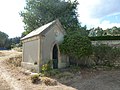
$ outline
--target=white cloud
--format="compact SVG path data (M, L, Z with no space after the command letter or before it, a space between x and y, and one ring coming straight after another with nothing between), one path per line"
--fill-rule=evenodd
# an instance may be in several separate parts
M111 28L114 26L120 27L120 23L110 23L110 21L105 20L100 24L98 25L104 29Z
M89 3L88 0L79 0L79 4L80 4L78 7L79 18L80 22L82 22L83 25L87 25L89 27L93 27L95 23L96 24L99 24L99 19L95 19L91 18L91 15L90 17L93 7L94 9L94 6L99 4L101 2L98 0L91 0Z
M120 12L120 10L119 6L120 0L98 0L101 2L99 4L95 5L93 9L92 10L91 17L96 18L100 18L105 16L108 15Z
M111 22L107 20L107 21L105 20L101 22L102 18L109 16L116 15L120 14L120 10L119 6L120 0L88 0L90 1L86 0L78 0L80 5L78 7L79 19L82 24L82 25L86 25L89 27L87 28L97 27L99 26L103 28L107 28L108 26L108 28L114 26L120 26L119 23L111 23Z

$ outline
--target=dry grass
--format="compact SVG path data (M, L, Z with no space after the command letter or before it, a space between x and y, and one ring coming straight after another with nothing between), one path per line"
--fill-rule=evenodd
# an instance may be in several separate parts
M11 64L17 67L20 67L21 65L22 57L21 53L20 55L16 55L12 57L11 57L8 59L6 61L7 64Z
M56 80L46 77L41 77L41 79L42 83L43 83L47 86L54 86L58 85L58 82Z
M4 53L0 51L0 57L5 56L5 54Z
M19 52L22 52L22 48L20 47L16 47L12 49Z

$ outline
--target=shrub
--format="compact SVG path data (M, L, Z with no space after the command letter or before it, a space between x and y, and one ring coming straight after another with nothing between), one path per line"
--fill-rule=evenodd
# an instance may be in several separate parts
M70 65L76 66L80 66L82 68L89 68L93 66L94 64L95 66L94 58L96 58L92 55L88 56L80 57L79 59L73 58L75 57L70 57L69 62L70 60Z
M42 73L48 72L48 71L52 70L52 60L51 60L46 64L42 65Z
M110 66L110 67L115 66L116 62L120 60L117 59L120 57L120 48L114 48L107 45L98 45L93 47L94 57L95 57L94 61L96 64L97 65Z
M41 77L44 77L44 74L43 73L39 73L40 78Z
M35 75L31 75L31 79L32 83L36 84L40 81L39 76L39 74L33 74Z
M95 37L89 37L89 39L93 41L102 40L120 40L120 36L97 36Z
M77 59L81 58L83 56L88 56L92 54L92 50L91 46L92 48L91 41L86 37L80 36L82 35L78 32L76 32L74 33L67 34L64 38L64 41L63 42L60 46L60 48L61 52L68 55L76 58Z

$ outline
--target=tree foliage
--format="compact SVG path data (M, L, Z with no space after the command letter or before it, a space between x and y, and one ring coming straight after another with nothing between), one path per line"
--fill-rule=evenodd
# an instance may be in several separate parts
M80 36L82 35L78 32L76 32L66 35L63 42L60 46L61 53L62 51L63 53L76 58L77 59L82 58L80 57L88 56L92 54L92 48L91 41L86 37Z
M120 36L120 27L117 27L115 26L111 28L108 28L104 30L103 29L99 27L90 29L89 35L90 37L103 36Z
M15 38L10 38L9 41L11 43L9 43L11 47L12 48L16 47L20 47L21 45L20 41L20 37L13 37Z
M5 47L5 45L8 41L8 35L5 33L0 31L0 47Z
M25 30L27 31L23 32L23 36L27 34L33 30L34 30L39 27L47 23L56 19L59 19L63 26L66 31L69 31L79 29L81 27L79 21L78 23L78 18L77 18L78 16L77 11L76 13L78 3L77 0L76 0L72 2L71 0L66 0L68 1L64 0L26 0L26 6L24 10L22 11L20 15L23 17L23 21L25 24Z
M0 31L0 49L12 49L10 48L17 45L15 44L19 44L20 42L20 37L10 38L9 37L6 33Z

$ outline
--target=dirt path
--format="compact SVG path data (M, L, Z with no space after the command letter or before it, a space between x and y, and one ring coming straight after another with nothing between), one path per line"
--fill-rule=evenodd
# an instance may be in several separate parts
M15 57L13 56L19 55L19 53L14 51L0 51L0 70L1 76L2 78L3 77L7 84L6 85L10 88L6 90L76 90L75 88L69 87L65 85L59 83L58 85L54 86L47 86L43 84L44 85L40 84L32 84L30 78L30 76L29 75L25 75L24 73L24 69L20 67L13 67L15 66L11 67L11 66L6 64L6 60L9 60L10 58L11 57ZM4 84L6 83L2 81L3 85ZM3 89L1 90L5 90L7 89ZM11 58L13 59L15 58ZM0 77L0 81L1 79ZM0 85L1 87L1 83Z
M22 88L21 84L12 75L11 73L7 71L7 69L5 68L5 65L3 63L5 59L6 59L10 57L10 55L13 55L11 54L11 51L4 51L5 52L0 54L0 73L2 74L0 76L2 77L0 78L1 81L1 78L3 78L4 79L4 81L6 81L6 85L11 88L8 88L8 90L23 90L23 88ZM19 53L16 53L16 51L13 51L12 53L15 55ZM3 82L3 84L5 84L5 82ZM5 90L0 88L1 90ZM1 84L0 86L2 86ZM2 83L2 82L1 82ZM5 89L6 90L6 89Z
M0 90L12 90L12 89L4 79L0 74Z
M2 64L0 61L0 67L1 65L0 69L1 77L3 77L6 81L7 83L8 81L9 86L14 90L23 90L21 84L13 77L12 76L4 67L3 68L1 64Z
M71 83L70 87L71 86L74 87L79 90L120 90L120 71L119 70L117 71L104 71L102 72L98 75L97 75L94 77L87 79L82 80L81 78L81 80L77 80L76 82Z
M2 54L0 50L0 53L0 85L0 90L120 90L120 70L104 71L93 72L91 73L90 71L83 73L80 74L82 75L76 75L72 78L68 79L63 79L63 81L58 80L58 82L61 82L61 83L57 85L58 86L47 86L39 84L32 84L30 79L28 75L27 77L20 68L20 71L19 68L15 67L11 68L3 63L4 60L12 56L19 54L18 52L12 51L3 51ZM62 84L66 84L64 85Z

